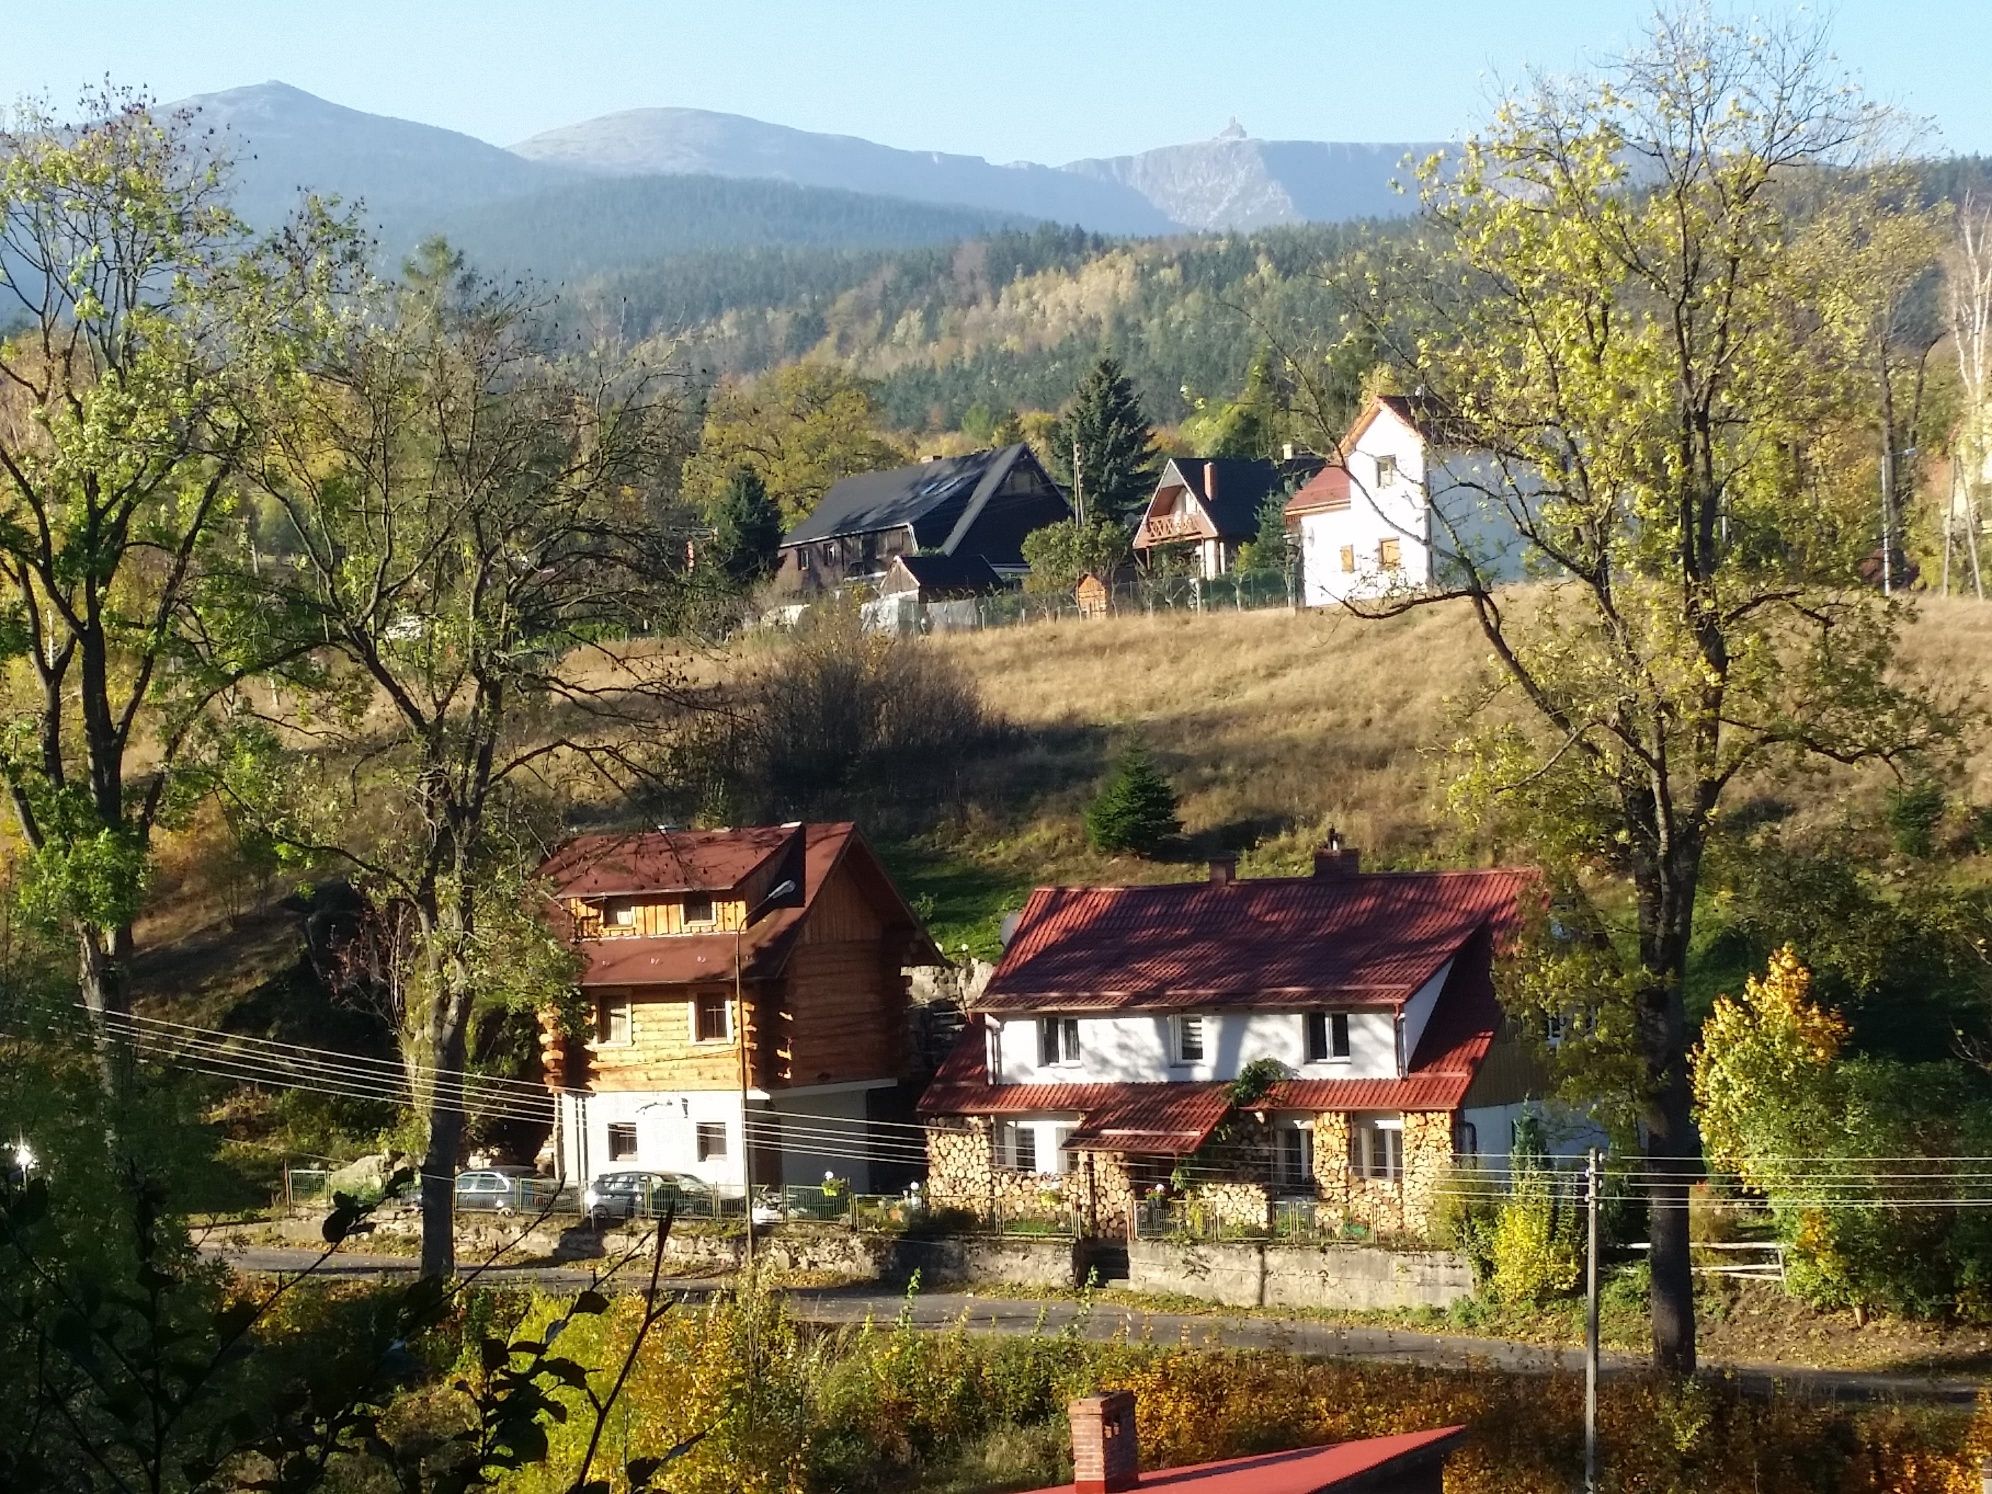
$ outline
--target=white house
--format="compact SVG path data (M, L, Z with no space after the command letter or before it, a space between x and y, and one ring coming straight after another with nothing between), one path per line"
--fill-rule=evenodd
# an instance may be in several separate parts
M1346 1220L1385 1230L1421 1229L1438 1185L1454 1166L1506 1158L1514 1118L1545 1083L1525 1044L1504 1029L1491 978L1495 953L1518 927L1535 879L1523 870L1363 874L1354 853L1330 841L1308 877L1238 879L1230 862L1215 863L1208 883L1037 889L960 1042L920 1101L930 1121L930 1185L936 1202L1001 1209L1021 1189L1060 1189L1102 1234L1116 1233L1133 1199L1182 1176L1200 1182L1216 1167L1230 1192L1339 1211ZM1232 1083L1248 1072L1271 1075L1239 1121Z
M1311 605L1418 592L1462 575L1468 558L1477 574L1493 582L1522 576L1524 549L1510 505L1527 503L1541 486L1532 474L1511 472L1486 453L1449 446L1428 401L1416 396L1383 395L1372 398L1341 443L1340 457L1296 492L1286 509L1289 526L1299 534L1304 601Z

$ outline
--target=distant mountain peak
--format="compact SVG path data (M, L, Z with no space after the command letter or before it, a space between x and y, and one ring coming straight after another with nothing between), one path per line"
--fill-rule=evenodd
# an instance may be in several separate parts
M1221 141L1239 141L1249 138L1248 133L1237 117L1233 115L1224 129L1220 130L1215 138Z

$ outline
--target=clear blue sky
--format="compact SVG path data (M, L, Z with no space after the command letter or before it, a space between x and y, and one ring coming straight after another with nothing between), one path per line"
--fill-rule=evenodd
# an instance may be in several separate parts
M1533 64L1561 70L1616 48L1652 10L1646 0L1310 0L693 0L0 0L0 101L48 90L62 103L95 78L147 85L162 100L276 78L353 107L445 125L505 145L557 124L645 104L703 107L903 146L1052 162L1208 137L1234 115L1260 137L1390 141L1454 137L1481 118L1494 83ZM1992 92L1982 79L1992 54L1992 4L1985 0L1844 0L1832 9L1836 50L1872 92L1938 124L1937 149L1992 152Z

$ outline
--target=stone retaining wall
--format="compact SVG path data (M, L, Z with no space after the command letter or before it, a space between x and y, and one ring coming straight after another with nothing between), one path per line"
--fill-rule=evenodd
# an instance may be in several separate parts
M1474 1294L1473 1273L1465 1258L1450 1252L1402 1252L1362 1246L1289 1246L1252 1243L1210 1243L1151 1240L1129 1243L1129 1289L1192 1296L1233 1307L1308 1307L1338 1310L1445 1308Z

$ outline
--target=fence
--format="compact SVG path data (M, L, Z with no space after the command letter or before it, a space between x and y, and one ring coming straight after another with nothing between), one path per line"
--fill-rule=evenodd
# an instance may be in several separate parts
M921 602L911 597L878 597L862 605L866 626L880 632L919 633L970 631L1093 616L1287 609L1300 605L1299 577L1257 572L1232 574L1209 580L1192 577L1154 577L1115 584L1100 599L1082 604L1071 589L1045 593L1006 591L983 597ZM793 627L807 610L804 604L789 604L763 615L763 625Z

